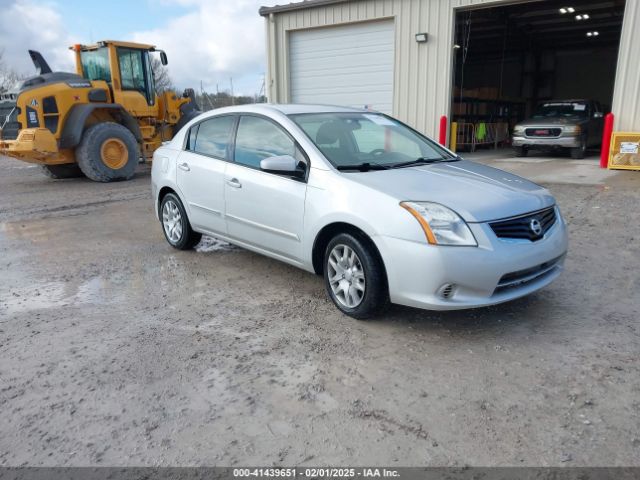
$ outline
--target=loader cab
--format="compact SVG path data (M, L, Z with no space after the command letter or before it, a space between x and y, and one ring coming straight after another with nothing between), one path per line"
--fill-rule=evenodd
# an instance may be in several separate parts
M150 52L156 52L155 46L128 42L103 41L91 46L77 45L71 48L76 52L76 66L79 74L85 78L93 81L100 80L105 81L109 86L111 97L115 103L121 103L133 116L155 116L157 108L157 100L153 73L150 58ZM166 65L166 55L160 50L162 63Z

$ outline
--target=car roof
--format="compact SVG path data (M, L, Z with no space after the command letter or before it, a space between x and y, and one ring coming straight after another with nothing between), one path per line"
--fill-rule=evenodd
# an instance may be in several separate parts
M228 113L237 112L271 113L278 112L286 115L306 113L358 113L367 112L376 113L370 110L361 109L349 107L331 105L303 104L248 104L222 108L211 111L212 112Z

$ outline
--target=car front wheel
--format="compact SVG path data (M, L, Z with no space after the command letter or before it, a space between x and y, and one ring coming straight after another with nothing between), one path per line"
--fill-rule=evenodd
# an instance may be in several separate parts
M523 146L517 146L519 147L514 147L514 153L516 157L526 157L528 153L528 151L527 147Z
M586 153L587 149L587 143L586 138L582 138L580 146L575 148L572 148L570 152L571 158L576 159L581 159L585 158Z
M169 192L162 200L160 207L160 213L162 226L165 237L169 244L175 248L182 250L187 250L192 248L199 243L202 235L193 231L190 224L181 201L175 194Z
M349 234L339 234L330 241L325 252L325 262L324 275L326 290L335 305L345 314L358 319L367 319L380 313L388 306L389 298L385 270L377 251L363 238Z

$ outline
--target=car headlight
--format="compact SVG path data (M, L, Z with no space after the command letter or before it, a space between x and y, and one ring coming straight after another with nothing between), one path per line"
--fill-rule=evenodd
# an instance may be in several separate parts
M514 128L513 133L516 134L523 134L525 130L525 128L524 126L516 125Z
M435 245L477 246L477 243L471 231L466 223L460 216L450 209L438 203L426 202L401 202L400 205L414 216L421 226L429 243Z
M582 129L581 126L577 125L572 125L568 126L564 126L563 129L564 133L572 134L577 135L581 134Z

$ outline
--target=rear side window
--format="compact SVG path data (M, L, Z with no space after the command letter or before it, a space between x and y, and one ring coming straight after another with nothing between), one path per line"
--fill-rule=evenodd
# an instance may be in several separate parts
M190 129L187 149L194 152L222 159L228 159L229 144L235 120L234 116L223 116L203 121Z
M235 162L255 168L260 168L260 161L265 158L275 156L290 155L295 157L296 153L296 147L294 141L279 127L272 122L262 118L250 116L243 116L240 121L236 138L235 153Z

